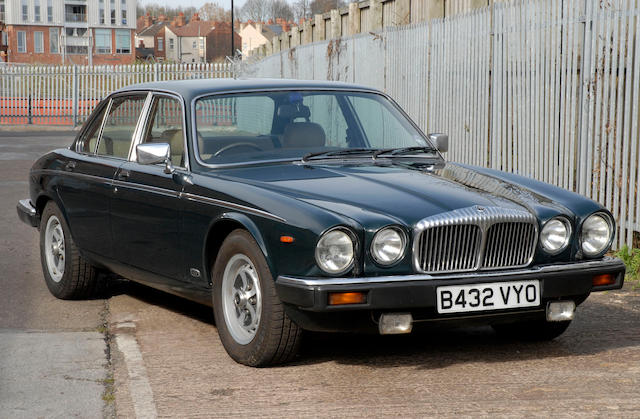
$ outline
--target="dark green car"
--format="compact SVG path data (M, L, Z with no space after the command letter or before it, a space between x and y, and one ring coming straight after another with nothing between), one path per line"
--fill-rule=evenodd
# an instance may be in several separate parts
M377 90L342 83L283 80L215 80L170 81L133 86L113 93L98 105L70 147L47 153L34 164L30 174L30 198L18 203L19 218L40 230L42 267L47 285L56 297L68 299L92 296L109 272L213 307L221 342L234 360L254 367L288 361L296 354L303 331L374 331L384 334L409 333L415 327L432 323L480 323L492 325L498 332L529 339L551 339L561 334L573 319L575 308L594 291L621 288L625 269L622 261L605 256L611 245L616 227L609 211L585 197L530 179L493 170L446 162L442 155L449 148L447 135L424 135L391 99Z

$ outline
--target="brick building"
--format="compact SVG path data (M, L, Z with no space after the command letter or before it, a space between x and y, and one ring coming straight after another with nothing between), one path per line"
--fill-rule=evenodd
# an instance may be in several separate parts
M79 64L83 65L124 64L133 63L135 59L134 36L136 25L136 0L0 0L0 12L4 11L4 29L0 45L0 59L6 62L44 64Z

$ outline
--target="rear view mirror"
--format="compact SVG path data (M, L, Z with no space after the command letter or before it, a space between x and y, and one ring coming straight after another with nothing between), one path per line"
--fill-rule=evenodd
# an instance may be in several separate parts
M170 155L170 145L167 143L146 143L137 145L136 150L136 158L138 163L145 165L149 165L165 163L166 165L164 172L168 174L173 173L174 169L171 162Z
M436 146L437 150L443 153L447 152L449 147L449 143L448 136L447 134L439 133L431 133L430 135L429 133L429 138L434 145Z

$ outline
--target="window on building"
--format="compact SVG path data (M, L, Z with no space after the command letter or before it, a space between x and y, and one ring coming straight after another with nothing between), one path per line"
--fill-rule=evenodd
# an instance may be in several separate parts
M43 32L41 31L35 31L34 34L34 52L37 53L43 53L44 49L43 44L44 44L43 37Z
M200 38L200 49L204 49L204 38Z
M169 50L173 50L174 48L174 40L175 39L171 38L169 40Z
M67 54L79 54L86 55L88 52L88 48L87 46L67 45L65 50Z
M97 54L111 54L112 50L112 38L110 29L95 29L95 45Z
M115 4L115 0L110 0L110 20L112 25L116 24L116 15Z
M22 18L23 21L28 21L28 4L27 0L21 0L21 4Z
M128 24L127 23L127 7L126 0L121 0L121 23L124 25Z
M164 38L157 38L157 50L159 51L163 51L164 43Z
M17 34L17 48L19 53L26 53L26 32L24 31L18 31Z
M76 35L79 36L84 36L86 34L87 30L87 28L76 28Z
M4 32L3 30L1 40L1 45L6 46L8 45L8 34L5 30Z
M49 23L53 22L53 11L52 0L47 0L47 20Z
M197 48L197 44L196 41L193 41L192 44L192 48L195 49Z
M0 21L4 22L5 20L5 4L4 0L0 0ZM3 31L2 33L4 34L5 32Z
M39 0L35 0L34 11L34 18L36 22L42 21L41 20L41 11L40 2Z
M104 24L106 23L105 18L105 7L104 0L99 0L99 23Z
M131 34L130 30L116 30L116 53L122 54L131 53Z
M59 53L59 28L50 28L49 31L49 47L50 53L57 54Z

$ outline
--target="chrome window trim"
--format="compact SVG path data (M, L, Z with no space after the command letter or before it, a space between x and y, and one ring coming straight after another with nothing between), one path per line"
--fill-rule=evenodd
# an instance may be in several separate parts
M104 113L102 116L102 121L100 122L100 126L98 130L98 138L96 142L96 145L93 151L87 153L81 150L81 148L84 143L84 139L81 137L87 132L82 132L79 137L80 141L76 141L75 146L75 152L84 155L96 155L99 142L101 138L103 129L105 124L106 118L111 107L112 99L110 96L106 105L104 105Z
M183 169L190 172L190 170L187 135L187 128L186 107L183 98L179 94L168 91L157 91L149 91L149 100L148 107L146 110L146 114L139 135L136 139L128 160L136 163L136 149L137 145L142 144L144 130L147 126L152 109L153 100L158 96L163 96L175 99L179 102L182 108L183 141L184 145L185 161L185 166L173 165L177 169Z
M435 148L439 157L444 160L442 155L431 142L426 134L421 129L393 99L388 95L380 91L364 88L344 88L336 87L332 88L322 87L275 87L273 88L227 90L223 91L206 93L195 96L191 99L191 107L190 105L192 128L191 126L192 136L193 153L197 163L204 167L216 169L229 168L248 165L261 164L277 162L286 162L299 161L301 158L294 158L262 160L235 163L215 164L205 163L200 157L197 141L197 127L195 107L197 101L205 97L230 95L246 93L304 91L348 92L376 94L385 98L401 113L418 132L426 142Z
M510 276L507 281L514 280L519 276L535 274L541 274L560 273L577 269L591 269L620 267L624 265L618 258L606 257L602 260L592 261L582 261L551 265L541 265L523 269L517 269L510 272L502 271L481 272L450 274L421 274L386 276L358 277L354 278L310 277L298 277L282 275L278 277L276 282L280 284L307 287L332 285L364 285L382 283L414 282L423 281L455 280L476 279L480 282L493 279L504 279L506 274Z
M140 114L133 134L127 159L129 161L131 161L133 156L135 159L135 151L136 147L139 143L142 134L141 133L146 125L150 109L150 104L152 101L152 93L148 92Z
M474 267L470 269L451 271L447 272L475 272L483 270L482 263L486 249L489 228L496 224L506 222L523 222L532 224L534 228L534 244L532 253L527 262L521 265L502 267L493 267L485 269L498 270L510 269L528 266L532 262L535 255L535 250L538 246L539 230L537 218L527 211L520 209L496 207L484 207L476 205L459 209L424 218L417 223L413 231L412 260L415 271L421 273L431 273L420 269L419 238L424 231L430 228L451 225L473 224L479 227L481 232L481 242Z

